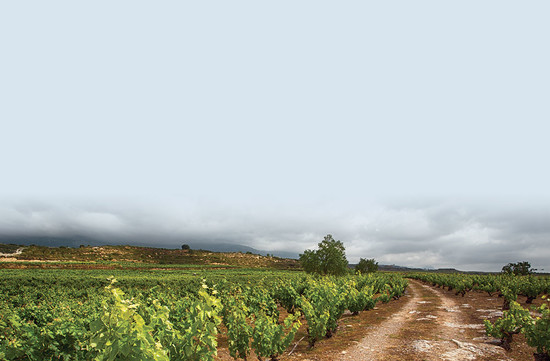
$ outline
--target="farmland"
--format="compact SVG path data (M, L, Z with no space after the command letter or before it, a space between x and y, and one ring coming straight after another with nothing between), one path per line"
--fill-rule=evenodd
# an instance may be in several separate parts
M203 263L181 263L172 256L188 257L184 251L147 250L144 254L157 257L143 257L139 250L114 248L117 253L74 249L70 251L39 249L17 255L15 261L3 262L0 277L0 360L83 360L98 359L189 360L275 359L288 360L351 360L362 359L385 360L468 360L531 360L535 352L542 354L548 351L548 314L543 296L549 293L550 279L536 276L411 274L384 273L324 277L307 275L293 266L282 269L281 264L292 265L292 260L274 262L267 257L252 255L210 254L193 251L195 257L203 257ZM508 352L495 344L507 338L508 333L513 334ZM110 258L97 260L86 252L105 254ZM233 261L238 256L244 265ZM484 337L487 329L492 337Z

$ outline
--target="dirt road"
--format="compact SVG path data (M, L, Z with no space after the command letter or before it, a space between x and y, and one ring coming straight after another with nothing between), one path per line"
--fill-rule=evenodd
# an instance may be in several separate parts
M465 304L458 304L438 290L414 280L410 280L406 296L409 301L396 313L379 325L366 330L366 336L356 345L346 351L342 352L341 360L406 360L410 361L437 360L461 361L466 360L511 360L502 348L489 343L483 337L483 323L468 324L462 316L463 310L472 306Z

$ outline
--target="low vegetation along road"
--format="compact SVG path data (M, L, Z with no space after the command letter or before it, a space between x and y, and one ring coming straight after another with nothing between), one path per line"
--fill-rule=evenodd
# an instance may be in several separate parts
M484 327L480 318L478 323L470 323L465 313L477 312L472 305L465 303L460 304L452 298L445 295L439 290L410 279L409 287L406 296L406 302L402 308L376 327L368 328L366 336L354 346L341 353L341 360L451 360L455 361L468 360L512 360L501 347L491 344L489 339L484 337Z

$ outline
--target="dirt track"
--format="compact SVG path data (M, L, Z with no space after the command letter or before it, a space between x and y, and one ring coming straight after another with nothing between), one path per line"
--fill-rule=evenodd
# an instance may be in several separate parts
M471 324L467 323L462 316L462 310L472 306L465 304L458 304L438 290L410 279L408 292L405 296L408 300L401 310L377 326L366 330L366 336L357 344L341 354L341 360L445 360L451 361L476 360L511 360L505 353L502 348L489 343L483 336L483 327L481 323ZM475 333L480 337L471 337Z
M350 313L343 315L339 323L338 331L330 338L318 341L312 350L307 347L307 334L304 326L297 336L298 341L289 348L293 351L280 356L280 361L333 361L337 360L384 361L532 361L535 349L527 345L522 335L516 335L512 351L507 352L501 347L496 345L498 340L486 337L483 320L488 319L493 322L502 315L502 299L488 295L484 292L469 292L463 297L445 289L432 287L415 280L409 280L409 285L403 297L385 304L380 304L372 310L362 312L355 317ZM233 360L224 349L219 355L219 360ZM524 298L519 300L526 307Z

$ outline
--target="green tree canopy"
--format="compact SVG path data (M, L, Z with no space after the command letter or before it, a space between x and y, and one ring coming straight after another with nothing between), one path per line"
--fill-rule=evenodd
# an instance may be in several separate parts
M360 259L359 263L355 266L355 271L363 274L367 273L376 272L378 269L378 262L375 261L375 259L368 259L360 258Z
M304 253L300 255L300 262L304 270L309 273L317 273L325 275L342 275L347 273L348 263L345 254L345 249L342 242L334 240L331 234L325 236L323 241L318 244L318 250L306 250Z
M308 273L320 273L320 265L319 258L316 251L309 250L305 250L303 254L300 255L300 262L303 269Z
M508 264L502 268L502 272L504 273L518 275L528 275L534 272L536 270L531 268L531 266L529 262L523 261L524 262L510 263Z

